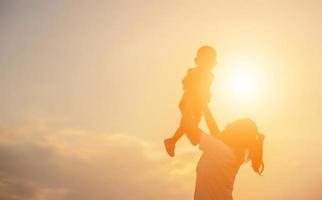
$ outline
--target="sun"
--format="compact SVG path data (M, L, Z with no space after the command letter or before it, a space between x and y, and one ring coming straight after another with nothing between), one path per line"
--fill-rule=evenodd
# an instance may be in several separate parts
M261 86L260 85L259 74L258 74L256 69L253 65L249 64L245 64L241 65L240 63L240 65L236 65L232 67L228 76L229 77L228 81L228 85L231 95L233 99L241 101L241 100L249 102L253 102L257 97L258 96L258 92Z
M232 74L230 82L234 94L241 97L249 97L252 95L254 95L256 87L256 75L251 70L243 68L239 69L238 69L232 72Z
M228 108L234 111L234 116L242 116L247 117L247 115L253 112L257 112L262 109L266 109L266 107L271 106L273 101L271 99L274 93L274 89L276 86L274 74L270 71L268 69L269 62L263 62L268 59L257 58L259 57L243 57L239 59L233 57L226 60L228 60L217 68L215 72L216 81L212 88L212 95L216 101L213 101L213 105L220 105L221 108Z
M236 59L232 62L226 62L221 68L217 68L216 75L216 83L213 87L213 96L217 98L217 102L221 101L232 109L240 109L245 112L251 108L255 108L264 104L268 98L267 94L271 93L272 82L272 75L266 71L266 67L265 63L259 62L258 59L253 58L251 59Z

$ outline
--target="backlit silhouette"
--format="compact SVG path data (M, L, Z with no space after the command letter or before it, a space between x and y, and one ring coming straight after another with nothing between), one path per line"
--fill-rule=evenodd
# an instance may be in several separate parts
M221 133L211 112L208 107L210 100L210 88L213 78L211 71L217 61L216 51L211 47L207 46L203 46L198 51L195 61L197 67L188 70L187 74L183 80L184 93L180 102L179 106L182 116L180 126L176 131L172 137L164 140L167 153L172 157L175 155L175 144L184 133L193 145L199 144L199 148L203 153L197 165L197 173L194 200L232 200L233 187L236 175L241 165L247 161L251 161L253 170L257 173L261 175L264 169L263 157L263 147L264 135L258 132L256 124L251 119L245 119L237 120L227 125ZM207 134L198 127L203 114L207 125L211 134Z
M201 105L210 102L211 92L210 94L210 89L213 78L212 70L217 61L216 56L217 58L214 48L207 46L203 46L198 50L197 55L195 62L197 66L188 70L187 74L182 81L183 85L184 93L179 104L179 106L182 116L179 127L171 138L165 139L164 142L167 152L172 158L175 154L175 146L176 142L180 139L183 134L196 131L200 122L202 114L202 109ZM191 140L189 137L190 141L195 141Z
M263 147L264 135L258 132L257 127L253 121L249 119L241 119L228 124L224 130L220 132L215 121L215 120L207 106L203 106L204 116L211 135L206 134L202 131L191 132L187 132L187 134L193 134L188 138L193 138L193 143L199 143L199 148L203 153L198 163L194 200L214 200L218 199L223 200L232 200L233 184L234 186L235 177L241 165L247 161L251 161L253 170L260 175L264 169L264 165L262 157L263 153Z

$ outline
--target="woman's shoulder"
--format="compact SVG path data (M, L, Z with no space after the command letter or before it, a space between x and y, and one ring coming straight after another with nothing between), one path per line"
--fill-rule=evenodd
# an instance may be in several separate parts
M224 155L230 157L235 157L234 154L234 153L230 146L228 145L219 138L205 133L202 133L200 139L199 149L205 153L217 155Z

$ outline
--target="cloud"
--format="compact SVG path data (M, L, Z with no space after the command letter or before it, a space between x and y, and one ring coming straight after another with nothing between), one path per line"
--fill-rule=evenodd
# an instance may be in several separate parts
M0 150L0 199L17 200L54 200L116 199L120 200L153 199L159 200L168 199L191 199L193 194L194 172L197 155L189 151L180 155L175 159L167 158L160 146L153 145L141 139L122 134L93 133L85 130L57 130L42 126L29 126L22 128L1 131Z
M9 200L86 200L90 199L101 200L111 199L120 200L132 200L143 199L166 200L173 199L180 200L193 198L195 178L195 169L198 157L200 153L194 149L185 149L181 144L176 158L168 158L163 149L162 143L155 144L142 138L138 138L129 134L114 134L103 132L95 132L82 129L67 129L51 127L44 122L36 122L17 128L0 128L0 199ZM319 189L321 185L321 170L317 167L307 168L307 162L314 166L320 166L318 146L313 146L305 151L306 156L296 159L300 150L291 154L282 152L283 148L273 151L272 144L276 149L282 143L276 142L267 142L266 149L266 170L263 177L255 176L248 164L240 169L235 185L234 196L240 200L253 199L299 199L321 199L321 193ZM312 171L307 173L308 168ZM256 192L253 191L256 185Z

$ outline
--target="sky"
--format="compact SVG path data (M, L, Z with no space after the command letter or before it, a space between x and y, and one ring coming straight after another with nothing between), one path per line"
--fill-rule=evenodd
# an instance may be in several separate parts
M245 117L253 119L261 132L265 135L264 158L266 169L263 176L255 175L247 163L241 168L235 182L234 196L236 200L260 199L267 200L301 199L320 200L322 183L322 103L322 59L322 0L275 0L269 1L251 0L246 2L236 0L186 1L132 1L128 0L112 1L9 1L1 0L0 6L0 199L15 200L56 200L115 199L122 200L151 199L162 200L175 199L180 200L193 198L196 165L201 152L184 138L178 142L176 158L169 158L164 151L162 144L164 138L170 136L179 124L180 116L178 105L182 91L181 81L188 68L194 67L194 59L197 49L203 45L211 45L217 49L218 63L213 71L215 78L212 88L212 100L210 106L221 130L230 122ZM247 77L251 81L247 93L237 89ZM235 77L245 77L239 82L234 82ZM207 132L204 122L200 125Z

